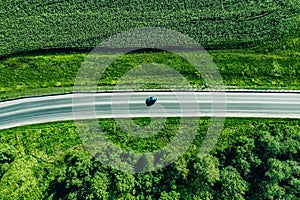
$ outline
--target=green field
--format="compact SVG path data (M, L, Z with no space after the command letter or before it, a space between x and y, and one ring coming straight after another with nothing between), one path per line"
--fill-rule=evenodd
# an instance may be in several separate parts
M2 0L0 8L1 30L0 44L5 44L0 46L0 56L5 56L17 53L31 51L38 51L42 49L90 49L108 37L126 30L141 27L163 27L178 31L191 37L205 47L215 49L242 48L255 46L259 44L264 45L269 41L276 41L288 34L298 23L300 8L298 0L263 0L259 1L251 0L244 1L230 0L225 1L221 0L213 1L209 0L201 1L166 1L162 2L156 1L128 1L118 0L113 2L102 0L84 0L61 1L46 0L42 2L35 0L26 1L14 0Z
M20 56L2 59L0 62L0 99L6 99L23 96L27 96L43 94L51 94L67 92L72 92L77 73L87 55L86 53L71 53L69 54L58 54L42 55ZM277 51L276 53L260 54L252 51L238 50L233 51L225 50L219 50L215 51L209 51L221 75L226 88L234 88L239 89L243 88L258 89L300 89L300 57L298 51ZM199 73L186 61L171 53L161 52L155 52L153 53L140 53L124 55L115 61L104 74L98 85L100 90L112 90L124 73L137 66L148 63L157 63L164 64L171 67L184 76L194 89L202 89L207 87L204 82ZM134 80L141 83L147 77L140 77L140 80Z
M112 35L132 28L158 26L176 30L191 37L209 50L209 54L213 57L223 79L226 88L277 89L299 89L300 17L300 10L299 1L295 0L253 1L206 1L164 2L164 4L155 1L139 2L114 1L114 2L90 0L85 2L74 0L66 2L62 1L12 1L6 0L1 2L0 14L5 20L1 20L0 43L5 45L0 46L0 99L8 99L26 96L72 92L77 72L89 51L100 42ZM165 64L174 68L186 78L194 88L202 89L207 87L198 72L193 69L183 60L171 54L157 53L143 53L126 55L114 62L106 73L105 77L99 83L99 90L113 89L122 74L142 63L153 62ZM135 12L131 12L134 7Z
M205 118L199 121L199 129L194 141L187 152L174 163L160 170L141 174L128 174L110 168L101 163L85 151L77 133L73 122L66 122L27 126L0 131L0 155L1 161L0 180L0 199L91 199L95 198L102 199L221 199L300 199L299 187L300 183L299 155L300 151L300 120L258 119L227 119L223 132L216 146L209 156L202 159L196 157L210 120ZM166 141L174 136L177 125L180 120L176 118L168 118L165 127L153 137L140 140L129 137L127 133L118 128L114 119L103 119L99 121L105 133L115 144L134 151L152 151L165 145ZM140 125L146 119L135 119L136 123Z

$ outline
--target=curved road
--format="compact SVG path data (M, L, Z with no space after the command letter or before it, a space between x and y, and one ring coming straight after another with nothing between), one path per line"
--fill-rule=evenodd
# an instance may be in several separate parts
M132 94L128 92L112 93L92 93L70 94L37 97L25 98L14 100L0 102L0 130L23 125L66 120L84 119L97 118L111 118L116 117L120 118L129 117L145 117L150 116L154 117L177 116L195 116L238 117L254 117L277 118L300 118L300 93L271 93L239 92L226 92L228 93L208 92L156 92L153 91L149 92L137 92ZM145 106L145 99L149 96L156 96L158 99L157 103L150 107Z

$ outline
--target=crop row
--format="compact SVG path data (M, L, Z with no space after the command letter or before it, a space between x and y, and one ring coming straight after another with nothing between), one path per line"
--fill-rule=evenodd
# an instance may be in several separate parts
M197 2L191 0L183 2L175 1L144 1L117 1L91 0L81 1L77 0L67 1L39 1L35 0L23 1L3 0L0 10L1 21L0 26L0 57L14 53L32 50L59 48L91 48L110 36L131 29L139 27L163 27L176 30L191 37L205 47L210 48L240 48L257 44L261 41L272 40L281 37L292 29L294 25L299 24L299 16L300 10L296 0L252 1L238 1L234 0L222 1L214 1L208 0Z

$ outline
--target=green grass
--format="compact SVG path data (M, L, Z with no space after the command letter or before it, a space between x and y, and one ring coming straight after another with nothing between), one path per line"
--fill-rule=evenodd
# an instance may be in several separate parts
M0 43L5 45L0 45L0 56L8 56L15 53L48 49L91 49L108 37L126 30L141 27L163 27L175 30L187 35L194 39L206 48L220 49L252 47L263 42L278 40L288 34L296 24L299 16L299 0L241 1L232 0L224 1L220 0L212 1L208 0L202 1L167 1L163 3L156 1L128 1L118 0L113 2L92 0L84 2L80 0L66 1L54 1L48 0L41 2L34 0L25 1L3 0L0 7L0 18L5 20L0 21L1 31Z
M13 158L4 165L1 164L0 199L42 199L51 181L57 181L56 177L65 170L66 160L63 158L70 152L85 152L73 122L65 121L45 124L24 126L0 131L0 143L8 145L10 148L1 149L1 162L3 162L3 156L13 152ZM267 137L275 137L277 143L270 142L267 149L280 142L282 139L282 145L276 148L281 156L294 156L293 153L285 154L285 147L284 142L290 142L290 151L297 146L295 142L299 139L299 135L293 133L299 132L300 120L266 119L240 119L230 118L226 120L223 132L218 142L211 155L219 159L220 163L226 166L231 158L224 152L231 151L233 155L241 149L245 138L256 141L256 146L258 141L268 139ZM163 146L168 142L168 138L172 138L176 132L175 130L178 124L178 118L168 118L165 128L154 137L139 140L130 138L125 132L116 127L114 119L101 119L99 121L105 133L111 141L123 148L134 150L140 152L145 150L152 151ZM209 119L205 118L199 121L199 129L195 139L189 150L181 160L185 158L187 162L196 155L207 130ZM271 152L267 151L265 152L257 152L263 157L264 153L268 156L272 157ZM244 179L250 182L252 176L258 178L253 175L243 176ZM235 165L242 175L243 169L239 169L239 164ZM300 149L293 149L294 154ZM141 122L145 119L134 119ZM287 133L290 137L284 137ZM166 173L163 171L159 171L158 173ZM260 135L265 133L266 137ZM171 173L170 168L167 173ZM3 154L3 151L9 153ZM244 137L243 141L239 140ZM268 132L272 134L268 136ZM285 160L285 157L280 158Z
M7 99L24 96L72 92L76 76L79 69L87 54L83 53L73 53L69 54L57 54L43 55L21 56L2 59L0 62L0 99ZM300 59L299 52L295 51L278 51L275 53L256 53L250 50L219 50L217 51L209 51L215 62L223 79L224 85L229 88L274 89L300 89ZM112 90L124 74L135 67L148 63L157 63L164 64L171 67L181 74L188 80L192 87L200 89L206 87L203 80L198 72L188 63L178 56L171 53L159 52L151 53L137 53L124 55L114 61L104 74L98 85L100 90ZM134 80L137 83L142 83L147 77L140 77ZM166 88L173 85L178 85L177 81L165 85ZM149 88L160 88L150 84Z

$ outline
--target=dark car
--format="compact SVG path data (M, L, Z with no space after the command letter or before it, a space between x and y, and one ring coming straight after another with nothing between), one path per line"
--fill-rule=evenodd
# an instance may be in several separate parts
M152 106L157 100L157 98L155 97L148 97L145 102L147 106Z

